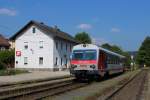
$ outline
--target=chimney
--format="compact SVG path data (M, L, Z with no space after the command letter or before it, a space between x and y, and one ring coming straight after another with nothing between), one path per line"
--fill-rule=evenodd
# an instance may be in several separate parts
M59 31L60 30L56 24L54 27L54 29Z
M45 24L42 22L40 22L40 24Z

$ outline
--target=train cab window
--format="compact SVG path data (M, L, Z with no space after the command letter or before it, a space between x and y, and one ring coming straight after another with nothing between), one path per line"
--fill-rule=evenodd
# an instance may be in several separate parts
M74 50L73 52L72 59L75 60L96 60L96 50Z
M78 60L82 60L83 58L83 52L74 52L73 54L73 58L71 59Z
M96 51L85 51L85 59L88 60L95 60L96 58Z

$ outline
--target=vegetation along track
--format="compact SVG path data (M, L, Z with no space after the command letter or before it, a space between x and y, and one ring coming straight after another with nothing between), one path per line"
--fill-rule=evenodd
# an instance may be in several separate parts
M109 96L108 97L106 100L139 100L143 99L143 94L142 94L144 90L144 87L146 83L148 70L146 69L144 69L134 77L128 81L124 84L118 89Z
M85 85L87 83L78 83L74 82L74 78L72 77L70 78L68 78L56 80L47 81L36 83L27 84L19 86L12 87L8 88L1 89L0 92L0 99L4 99L17 100L21 100L26 99L24 100L28 100L32 99L30 100L38 99L48 96L57 94L70 90L77 88L78 88Z

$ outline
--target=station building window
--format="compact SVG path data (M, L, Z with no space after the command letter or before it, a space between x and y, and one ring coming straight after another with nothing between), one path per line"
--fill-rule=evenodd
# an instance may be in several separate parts
M55 66L59 65L58 64L58 58L56 56Z
M67 57L66 60L66 66L68 62L68 61Z
M72 49L72 45L70 43L70 52Z
M39 57L39 64L42 65L43 65L43 57Z
M56 49L58 49L58 42L56 42Z
M66 52L67 50L67 42L66 44Z
M61 51L63 48L63 42L61 42Z
M32 29L32 33L36 33L36 28L34 26Z
M28 49L28 42L24 42L24 49Z
M61 67L63 63L62 58L61 57Z
M39 41L39 48L43 48L43 41Z
M28 63L28 57L24 57L24 65L27 65Z

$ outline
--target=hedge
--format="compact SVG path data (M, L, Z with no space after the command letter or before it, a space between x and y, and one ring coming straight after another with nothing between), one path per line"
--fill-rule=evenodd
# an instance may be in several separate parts
M13 50L6 50L4 51L0 51L0 69L8 68L12 68L14 65L15 55L15 51Z

